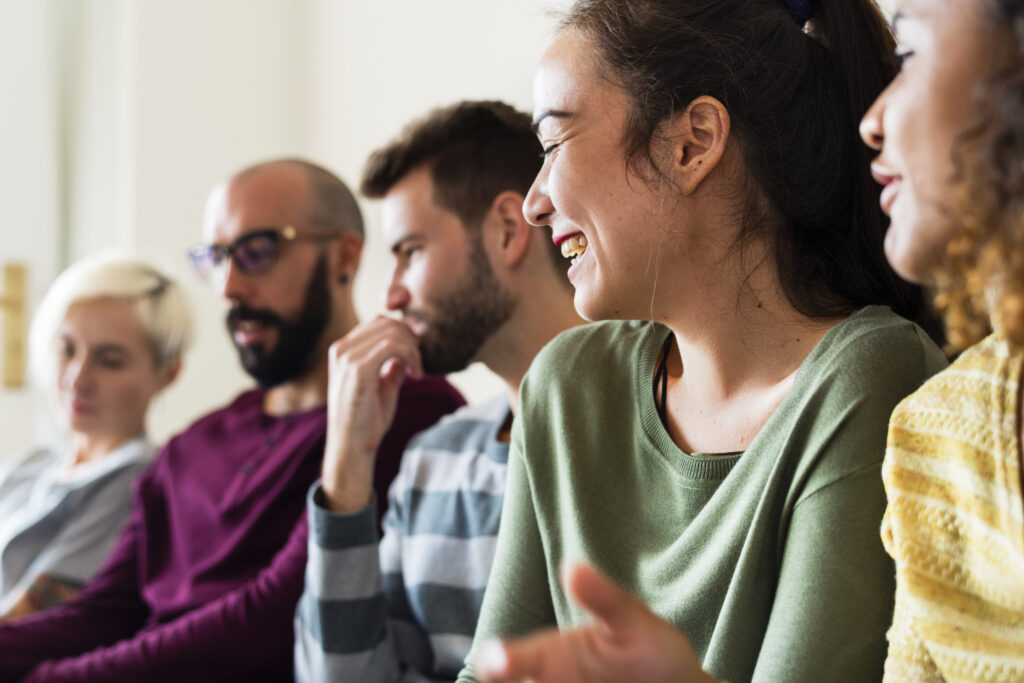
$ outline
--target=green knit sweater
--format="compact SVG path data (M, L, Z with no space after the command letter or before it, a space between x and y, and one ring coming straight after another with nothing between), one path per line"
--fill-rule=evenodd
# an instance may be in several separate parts
M885 500L880 474L889 415L896 403L946 364L941 353L920 329L882 307L866 307L829 331L799 368L792 389L743 454L685 453L674 444L658 417L651 386L657 357L669 330L653 323L612 322L582 327L561 335L538 356L522 386L521 411L515 422L507 490L498 547L474 643L493 636L512 637L549 625L570 626L587 620L558 584L558 567L569 558L587 560L685 632L708 672L728 681L879 681L881 676L893 606L894 569L878 538ZM468 667L458 680L474 680Z

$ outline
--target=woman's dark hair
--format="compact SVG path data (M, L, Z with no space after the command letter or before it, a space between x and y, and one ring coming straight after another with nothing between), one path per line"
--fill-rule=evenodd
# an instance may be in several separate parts
M895 74L893 36L874 0L813 0L810 21L803 25L783 0L579 0L564 17L562 27L576 29L596 47L598 67L607 79L626 90L631 103L622 143L633 170L655 168L651 142L656 139L661 124L702 94L717 98L727 108L755 192L747 203L738 249L756 231L766 231L771 242L782 288L793 308L810 317L843 316L866 304L884 304L914 320L926 309L923 292L899 279L885 260L882 245L887 222L878 204L879 191L869 174L870 153L857 134L859 119Z

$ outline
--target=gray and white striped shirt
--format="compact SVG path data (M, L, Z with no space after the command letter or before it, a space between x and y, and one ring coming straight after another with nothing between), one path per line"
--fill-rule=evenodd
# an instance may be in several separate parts
M305 590L298 606L296 625L296 679L303 682L336 681L373 682L455 680L469 650L494 552L505 485L508 444L498 441L498 432L509 416L509 403L504 396L476 405L464 407L415 437L406 449L399 474L392 485L379 545L373 504L355 515L336 515L324 509L319 483L312 489L308 502L310 530Z

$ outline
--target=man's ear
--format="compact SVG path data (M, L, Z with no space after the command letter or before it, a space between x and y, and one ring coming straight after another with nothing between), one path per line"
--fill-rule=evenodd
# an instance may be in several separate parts
M535 228L528 223L523 214L524 196L508 189L496 196L484 222L484 229L489 230L491 244L496 246L495 250L501 263L512 268L520 263L528 252Z
M348 231L343 231L331 242L330 257L331 273L334 281L344 284L351 283L360 262L363 241L361 237L355 233Z
M701 96L691 102L684 111L668 122L665 134L670 143L671 157L670 175L676 179L685 196L691 195L718 164L724 155L730 132L731 121L728 111L720 101L710 96Z

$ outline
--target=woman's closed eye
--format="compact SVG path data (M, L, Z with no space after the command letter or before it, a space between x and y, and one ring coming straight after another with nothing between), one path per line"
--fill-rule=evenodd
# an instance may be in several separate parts
M902 70L907 61L914 55L914 51L907 47L901 45L896 48L894 56L897 68Z
M99 366L105 369L112 370L118 370L123 368L128 364L128 359L125 353L118 351L104 351L96 355L96 361Z

